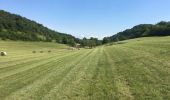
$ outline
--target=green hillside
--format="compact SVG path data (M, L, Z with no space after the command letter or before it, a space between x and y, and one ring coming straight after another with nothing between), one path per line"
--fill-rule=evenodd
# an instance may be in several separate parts
M162 21L158 23L153 25L154 24L143 24L137 25L130 29L127 29L114 35L109 37L105 37L103 40L103 43L106 43L119 41L131 39L142 37L146 37L159 36L170 36L170 22L169 22Z
M37 41L52 42L56 42L62 44L66 44L71 46L75 46L75 43L78 43L82 45L83 46L94 46L101 45L102 42L96 38L92 38L92 37L89 39L83 38L85 39L80 39L68 34L58 32L50 29L44 26L43 25L31 20L26 18L19 15L14 14L1 10L0 11L0 39L7 40L12 40L19 41L17 40L28 41Z
M34 21L28 19L19 15L14 14L1 10L0 11L0 39L7 40L11 40L34 41L39 41L52 42L56 42L62 44L67 44L71 46L75 46L76 42L77 43L81 44L82 47L88 46L89 47L93 47L108 43L137 38L142 37L161 36L170 36L170 22L165 22L163 21L158 23L154 25L150 24L142 24L135 26L134 27L130 29L125 29L127 30L118 33L112 36L108 37L104 37L103 40L99 40L98 38L91 37L88 39L84 37L83 39L80 39L68 34L61 33L50 29Z
M70 35L54 31L48 28L43 26L43 25L36 22L28 19L19 15L13 14L10 13L2 10L0 10L0 38L2 38L4 40L8 39L13 40L33 41L46 41L48 42L55 41L59 43L68 44L73 45L75 41L75 37L74 37Z
M0 41L0 47L2 51L6 51L8 55L6 56L0 56L0 100L69 100L169 100L170 98L170 37L146 37L144 38L140 38L114 43L109 44L92 49L70 50L69 51L67 46L54 43L32 42L28 42ZM36 53L32 53L32 51L36 51ZM51 50L51 53L46 51ZM44 53L40 53L41 50Z

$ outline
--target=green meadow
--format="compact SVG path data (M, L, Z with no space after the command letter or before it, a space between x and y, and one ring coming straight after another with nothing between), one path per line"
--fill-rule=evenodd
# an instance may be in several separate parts
M170 100L170 37L146 37L142 38L133 39L115 43L111 43L106 45L97 47L92 49L68 50L69 47L65 45L55 43L41 42L32 42L10 41L4 41L0 40L0 51L6 51L8 56L0 56L0 100ZM52 52L47 52L50 50Z

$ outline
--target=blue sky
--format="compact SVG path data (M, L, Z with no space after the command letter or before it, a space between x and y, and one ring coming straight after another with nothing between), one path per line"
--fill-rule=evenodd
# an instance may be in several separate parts
M8 11L12 13L15 13L36 21L48 27L57 31L66 33L74 35L74 36L82 38L83 37L91 37L91 36L100 38L100 39L105 36L110 36L124 30L128 28L132 28L134 25L141 24L149 23L153 24L163 20L164 21L170 21L170 0L0 0L0 9Z

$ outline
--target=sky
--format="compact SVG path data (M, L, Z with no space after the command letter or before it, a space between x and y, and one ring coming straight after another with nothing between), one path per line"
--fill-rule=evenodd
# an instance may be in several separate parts
M170 21L170 0L0 0L0 10L4 10L13 13L18 14L27 18L33 20L46 26L51 29L61 32L73 35L74 36L81 38L86 37L96 37L100 39L104 38L102 37L110 36L126 29L132 28L134 26L140 24L154 24L160 21Z

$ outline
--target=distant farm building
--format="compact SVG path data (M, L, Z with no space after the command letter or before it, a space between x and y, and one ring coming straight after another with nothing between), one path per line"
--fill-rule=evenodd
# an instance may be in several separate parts
M75 44L75 48L80 49L81 44L77 44L79 43Z
M1 56L7 56L7 53L2 51L0 53Z

